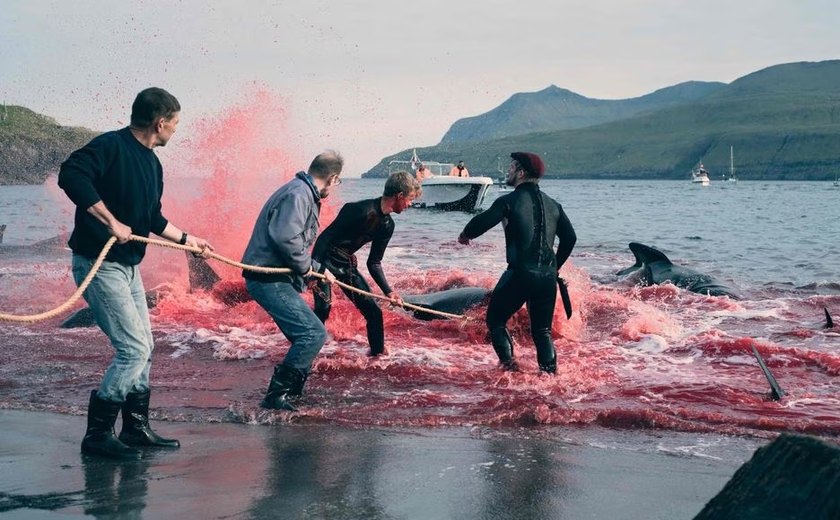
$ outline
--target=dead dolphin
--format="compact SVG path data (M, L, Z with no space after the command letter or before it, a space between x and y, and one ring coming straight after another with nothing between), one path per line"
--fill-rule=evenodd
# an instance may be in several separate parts
M403 300L407 303L433 310L454 314L462 314L467 310L475 306L485 303L491 291L480 287L461 287L427 294L403 296ZM412 310L415 317L422 320L446 319L438 315L416 310Z
M728 296L734 299L739 299L743 297L735 290L718 282L710 276L672 263L664 253L652 247L631 241L629 247L635 257L636 263L632 266L615 273L620 276L639 271L641 282L646 285L652 285L670 282L677 286L699 294L703 294L711 296Z

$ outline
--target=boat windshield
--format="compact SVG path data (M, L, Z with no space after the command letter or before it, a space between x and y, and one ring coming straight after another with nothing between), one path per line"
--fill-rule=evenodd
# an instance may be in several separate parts
M415 161L397 160L393 160L388 163L388 175L398 171L406 171L411 173L415 173L420 163ZM443 175L449 175L450 170L454 167L454 164L448 163L443 163L431 161L422 161L422 164L430 171L432 175L438 176Z

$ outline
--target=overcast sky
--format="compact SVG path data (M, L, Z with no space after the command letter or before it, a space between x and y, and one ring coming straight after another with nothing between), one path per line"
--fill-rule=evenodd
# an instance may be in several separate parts
M328 147L344 153L347 175L358 176L385 156L410 147L435 145L455 120L492 110L514 93L540 90L553 84L592 98L617 99L634 97L687 80L729 81L773 64L840 58L840 3L835 0L580 0L470 0L331 0L210 2L206 1L80 1L2 0L0 7L0 101L28 107L57 119L62 124L109 130L125 125L134 95L145 86L162 86L177 96L182 104L182 124L176 139L197 131L196 120L214 118L249 99L255 90L269 92L283 102L299 156L306 159Z

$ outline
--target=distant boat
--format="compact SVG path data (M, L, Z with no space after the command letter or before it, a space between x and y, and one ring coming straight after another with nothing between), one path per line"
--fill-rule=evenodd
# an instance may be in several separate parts
M464 177L449 176L449 171L455 166L450 163L444 163L432 161L420 161L415 149L410 160L393 160L388 163L388 175L400 170L412 172L416 172L421 163L430 174L421 180L422 190L422 195L414 201L414 206L424 208L432 208L447 211L462 211L473 212L480 209L489 187L493 185L493 179L484 176Z
M723 176L723 181L734 183L738 181L738 180L734 173L734 153L733 148L734 147L730 146L730 168L729 177Z
M708 172L701 161L696 169L692 170L691 175L691 184L698 184L704 186L708 186L710 183L710 178Z
M835 181L834 179L833 186L836 187L840 187L840 176L836 176Z

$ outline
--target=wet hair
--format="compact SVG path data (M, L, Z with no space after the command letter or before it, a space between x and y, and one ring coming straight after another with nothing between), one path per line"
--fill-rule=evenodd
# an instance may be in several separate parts
M405 171L399 171L390 175L385 184L383 196L388 197L392 197L401 193L406 197L412 194L420 195L422 191L421 186L414 176Z
M307 173L314 178L326 179L333 175L340 175L342 170L344 161L342 156L337 152L333 150L326 150L314 158L308 169Z
M132 105L131 120L131 126L137 128L145 129L151 127L160 118L167 120L171 119L175 114L182 109L177 99L171 94L163 89L155 87L150 87L140 92L136 97Z

